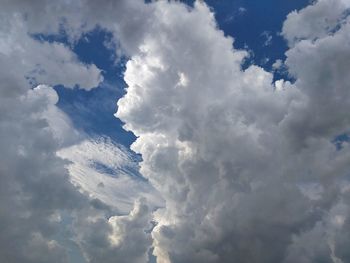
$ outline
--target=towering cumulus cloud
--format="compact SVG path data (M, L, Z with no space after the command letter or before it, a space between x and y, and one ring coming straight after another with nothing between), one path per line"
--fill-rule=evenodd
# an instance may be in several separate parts
M67 169L68 161L59 158L56 153L63 146L79 142L81 135L77 133L68 117L56 105L59 98L55 90L48 85L61 84L68 88L77 87L88 90L97 87L102 80L100 70L94 65L80 62L69 46L53 42L43 42L34 35L39 33L54 34L65 16L70 21L73 15L69 11L74 7L60 1L51 5L49 1L5 1L0 2L0 157L0 262L12 263L114 262L116 258L126 258L125 262L144 262L151 244L149 231L150 227L149 210L144 201L137 202L130 215L116 217L116 210L99 200L90 198L78 190L72 183ZM67 29L78 27L86 21L80 17L78 22L67 24ZM74 31L70 36L78 34ZM127 260L128 252L130 261Z
M132 131L138 138L131 148L142 155L141 171L163 195L167 205L155 213L157 224L152 233L155 254L159 263L216 262L346 262L350 260L347 248L350 240L348 212L349 194L348 180L350 151L347 141L338 141L338 148L334 143L340 135L347 133L350 127L349 110L349 22L348 13L349 1L321 0L306 8L289 15L283 27L283 34L290 44L286 64L291 74L296 80L294 84L282 80L272 84L273 75L254 65L243 71L241 65L247 52L232 49L233 40L218 30L212 14L206 5L199 2L191 10L176 2L158 2L153 4L155 21L144 35L144 40L127 65L125 80L128 86L126 96L119 101L117 116L125 122L125 128Z

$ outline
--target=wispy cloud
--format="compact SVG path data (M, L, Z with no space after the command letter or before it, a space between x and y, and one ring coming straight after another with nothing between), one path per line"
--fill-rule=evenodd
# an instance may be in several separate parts
M122 146L114 143L109 139L104 137L93 139L87 139L70 147L61 149L58 153L59 156L70 161L67 167L71 176L72 182L79 187L85 193L94 198L100 199L104 203L117 209L120 214L128 214L132 209L135 201L143 197L147 199L151 208L158 208L164 205L161 197L154 187L144 178L140 175L139 171L138 159L134 153Z

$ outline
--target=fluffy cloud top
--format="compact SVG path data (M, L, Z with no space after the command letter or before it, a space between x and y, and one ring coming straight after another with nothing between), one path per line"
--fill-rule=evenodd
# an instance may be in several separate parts
M0 51L1 59L4 64L12 68L11 74L15 75L19 78L27 79L31 84L43 83L49 85L54 85L61 84L71 88L77 85L88 90L98 86L103 79L100 70L94 65L86 65L78 61L75 54L67 47L62 44L43 42L36 40L29 36L27 25L17 14L12 15L9 14L0 16L1 25L0 32Z

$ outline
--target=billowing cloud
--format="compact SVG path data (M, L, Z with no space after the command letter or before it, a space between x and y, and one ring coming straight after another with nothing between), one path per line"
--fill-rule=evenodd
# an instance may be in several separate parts
M98 86L102 79L100 70L94 65L86 65L80 62L70 48L61 44L55 42L51 43L36 40L29 36L27 25L24 20L14 14L12 15L5 15L0 17L1 23L0 34L1 38L0 43L1 48L0 53L3 65L7 65L12 68L11 74L15 75L23 81L26 81L33 84L43 84L52 85L61 84L71 88L77 85L88 90Z
M95 263L102 262L110 263L118 261L117 262L125 263L130 262L139 263L148 262L148 254L152 244L152 240L150 232L153 228L151 223L152 217L150 209L145 202L145 199L141 199L135 202L135 206L129 215L121 216L113 216L109 218L108 223L103 220L92 220L84 221L84 223L79 222L77 229L81 231L78 234L80 240L80 244L83 248L87 261Z
M45 8L43 1L36 1L28 5L22 1L4 1L0 13L0 60L1 64L0 79L0 143L1 149L0 172L0 261L9 263L30 262L72 262L73 258L93 262L93 251L90 247L97 248L97 241L99 237L106 242L101 249L107 251L114 246L110 237L125 227L138 225L139 229L150 230L151 211L152 207L146 209L146 202L136 203L134 211L132 204L128 203L128 208L133 211L130 215L126 209L121 212L131 220L116 218L122 214L113 207L94 197L90 197L81 192L71 181L69 171L65 168L71 163L57 156L57 151L63 147L67 147L80 142L86 136L73 128L70 118L55 106L59 98L55 90L48 85L63 85L69 88L78 86L87 90L97 87L102 80L100 71L94 64L88 65L80 62L69 46L53 42L45 42L33 37L31 33L55 33L55 29L49 27L61 22L61 17L50 8L59 7L62 3ZM150 244L149 238L143 230L134 231L133 237L141 236L137 246L130 243L135 241L130 238L122 242L124 248L133 247L137 260L147 255ZM110 254L102 252L102 262L112 262ZM134 214L144 218L143 220L132 219ZM81 236L79 230L89 226ZM46 10L38 15L37 10ZM41 7L32 9L37 4ZM37 30L41 25L43 31ZM37 24L29 20L34 19ZM44 84L33 88L37 84Z
M291 13L285 23L283 33L290 44L286 62L290 72L297 80L294 84L282 80L272 84L273 75L254 65L242 72L241 65L246 52L233 49L231 40L218 30L212 14L205 5L197 2L193 10L189 10L181 4L157 2L154 13L157 23L145 35L145 40L128 63L125 78L128 85L127 94L118 103L119 108L117 116L125 122L125 128L134 132L138 138L131 148L142 155L141 171L162 194L166 201L166 207L155 214L158 224L152 233L158 262L318 262L321 258L325 262L348 261L344 248L346 213L336 210L341 199L347 208L347 191L342 191L340 185L346 184L349 167L349 144L343 141L341 151L331 142L339 135L348 132L348 77L347 71L348 42L347 1L333 1L337 8L328 8L328 1L320 1L297 13ZM340 227L343 232L338 239ZM321 17L323 25L317 22Z
M65 158L71 158L72 163L57 156L57 152L63 146L72 142L67 141L65 133L55 133L59 131L74 131L67 116L56 107L58 96L54 89L48 86L41 85L20 96L1 96L1 104L6 110L1 113L0 144L3 152L0 164L1 183L0 220L1 231L0 240L0 258L6 262L71 262L73 249L75 254L81 254L90 262L114 262L115 257L125 258L126 262L142 262L147 255L151 245L150 229L151 231L152 209L163 204L156 193L150 192L152 188L144 181L139 182L127 175L127 170L136 173L136 163L126 151L106 141L80 142L82 135L78 134L73 146L61 150L60 155ZM106 174L98 170L98 164L104 168L110 165L118 178L108 178ZM76 173L76 170L86 172L84 185L80 185L82 192L74 185L82 174ZM92 184L98 180L105 184L98 192L99 186ZM145 196L151 203L150 207L141 196ZM125 197L127 190L130 194L129 199ZM134 252L128 256L130 249ZM121 190L125 193L113 192ZM121 238L120 244L115 243ZM59 123L55 123L56 116ZM85 155L80 156L82 150ZM93 167L89 171L89 164ZM75 169L71 170L73 164Z
M34 89L30 88L37 83L41 83L54 85L61 84L72 87L76 85L86 89L96 87L101 80L100 71L93 65L85 65L78 60L70 48L57 43L43 43L30 37L25 20L16 13L12 12L7 13L3 7L0 12L0 66L0 143L1 147L0 176L1 199L0 204L0 259L4 262L69 262L69 255L66 245L61 242L59 236L70 228L64 221L65 215L80 210L90 211L89 200L79 193L69 180L69 174L65 168L66 162L56 156L56 152L62 145L76 141L79 136L70 125L68 117L55 106L58 100L57 93L49 86L41 85Z
M58 145L54 138L51 130L41 115L55 100L57 96L54 91L42 86L36 90L31 90L20 96L13 95L6 90L6 86L2 85L1 91L1 108L0 143L2 151L0 165L1 182L0 221L1 228L0 243L0 251L1 259L6 262L67 262L67 255L64 248L54 237L61 226L61 218L63 211L70 211L84 207L84 199L68 180L68 174L64 167L65 163L62 159L56 157L55 150ZM6 72L0 74L6 76ZM14 84L13 89L17 89Z
M300 12L294 11L289 14L283 26L283 34L285 38L291 46L303 40L314 40L325 37L330 34L335 33L339 30L339 26L347 21L347 10L350 6L350 2L347 0L319 0L314 2L311 5L299 11Z

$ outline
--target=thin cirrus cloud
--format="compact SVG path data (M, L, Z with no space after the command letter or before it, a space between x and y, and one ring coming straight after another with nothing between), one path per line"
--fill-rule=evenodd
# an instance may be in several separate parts
M157 192L146 180L142 178L138 171L139 168L135 156L130 151L119 145L117 145L107 138L87 139L66 148L61 149L58 153L59 156L70 161L70 163L67 167L71 176L71 180L75 184L84 192L110 206L115 207L118 214L127 214L133 209L133 205L135 201L141 198L146 198L151 209L155 209L164 206L161 196Z
M29 5L22 1L5 1L0 13L7 26L1 26L0 56L1 64L12 70L1 70L0 109L0 148L3 154L0 163L1 182L0 187L0 259L6 262L73 262L68 250L72 248L56 236L65 235L76 244L76 250L86 262L116 262L144 263L152 259L159 263L210 262L349 262L349 143L344 139L339 147L334 146L334 139L350 131L349 107L349 0L320 0L288 15L281 32L289 45L285 62L279 61L279 67L286 69L296 82L274 81L273 74L254 64L243 70L241 66L249 52L233 48L233 40L218 29L213 13L205 3L197 1L192 8L175 1L158 1L147 4L138 0L98 2L86 0L74 3L39 1ZM97 86L103 80L96 66L82 64L68 46L34 40L27 33L58 33L60 28L66 30L71 44L97 25L112 33L119 51L130 57L123 77L127 85L126 94L119 101L116 115L137 138L130 149L142 155L139 172L145 179L138 179L138 165L128 150L105 138L92 139L76 129L67 116L57 108L57 94L49 85L79 86L88 90ZM35 11L39 7L46 11L39 17ZM32 90L31 83L46 83ZM74 141L70 136L70 129L74 130Z

